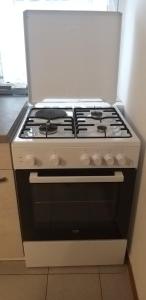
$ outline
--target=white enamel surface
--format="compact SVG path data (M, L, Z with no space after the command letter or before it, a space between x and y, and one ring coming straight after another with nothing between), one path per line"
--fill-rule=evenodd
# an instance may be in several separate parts
M87 240L81 241L59 241L25 242L23 243L24 247L26 265L29 267L54 266L65 266L98 265L104 265L123 264L124 262L127 243L127 240Z
M117 12L111 12L83 11L27 11L24 16L25 37L27 65L27 70L29 89L29 98L32 103L38 102L45 98L95 98L100 97L114 104L116 98L120 42L121 20L121 14Z
M34 166L35 166L36 162L36 159L34 155L32 154L27 154L24 158L25 163L29 166L30 166L30 168Z
M103 140L105 141L99 139L97 144L97 139L91 140L88 139L83 141L84 140L66 139L68 140L62 139L64 140L52 140L54 141L44 140L34 140L26 142L17 141L12 143L12 152L14 168L17 169L33 169L58 168L93 168L97 167L102 168L107 168L111 167L111 164L108 165L106 160L102 158L102 162L99 166L92 158L89 164L87 157L85 161L81 161L81 156L86 152L91 159L97 152L100 156L104 158L109 152L114 158L114 163L111 168L119 168L119 163L116 158L119 152L126 158L126 163L121 167L128 168L137 167L138 163L140 145L135 141L131 141L130 139L122 140ZM26 161L26 154L30 156L34 156L36 164L32 165ZM54 152L60 159L59 164L53 163L50 160L53 154Z
M101 142L97 145L97 142L90 141L85 143L74 143L74 140L68 142L68 144L62 141L62 143L45 143L40 141L33 143L13 143L12 148L14 168L17 169L29 169L33 168L38 169L38 168L42 169L49 168L88 168L86 167L93 168L97 167L96 163L92 161L92 163L88 164L83 163L80 159L83 151L82 149L86 149L86 151L90 157L97 151L103 156L107 153L111 152L113 157L116 157L120 150L123 154L123 155L127 157L126 164L122 167L128 168L137 167L139 155L139 145L133 144L133 145L126 143L115 142L110 144ZM60 164L58 165L52 164L49 159L53 152L58 153L58 156L60 156ZM27 152L30 155L34 155L36 163L34 165L30 165L25 158ZM103 160L102 164L98 167L103 168L111 167L111 163L109 166L105 160ZM119 163L115 158L114 163L111 168L119 168Z

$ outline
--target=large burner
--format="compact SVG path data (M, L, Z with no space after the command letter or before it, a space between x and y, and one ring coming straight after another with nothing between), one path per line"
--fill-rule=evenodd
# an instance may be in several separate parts
M39 130L41 134L48 135L53 134L57 132L57 125L50 122L46 122L48 123L42 124L40 125Z

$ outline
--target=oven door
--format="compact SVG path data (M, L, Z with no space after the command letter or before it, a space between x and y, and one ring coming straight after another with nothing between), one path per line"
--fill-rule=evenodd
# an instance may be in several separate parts
M24 240L68 240L87 239L124 238L127 233L131 194L129 189L126 172L121 170L89 170L57 170L40 170L24 171L16 171L19 200L20 220L21 218L22 235Z

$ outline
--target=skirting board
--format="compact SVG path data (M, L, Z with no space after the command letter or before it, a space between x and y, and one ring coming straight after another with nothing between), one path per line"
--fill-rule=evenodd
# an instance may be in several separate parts
M82 241L42 241L38 242L34 241L34 242L29 241L23 243L26 262L26 267L61 266L65 266L102 265L110 265L123 264L124 262L127 243L127 240L94 240L86 241L88 240Z

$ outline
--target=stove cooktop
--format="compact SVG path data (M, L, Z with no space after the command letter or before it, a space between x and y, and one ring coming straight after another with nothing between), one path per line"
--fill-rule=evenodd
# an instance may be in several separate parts
M70 107L64 108L50 108L32 108L29 113L26 119L23 127L19 135L19 138L24 139L39 139L66 138L128 138L132 136L129 130L120 116L116 109L112 107L103 108L99 107L89 107L85 108L81 107L69 108Z

